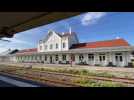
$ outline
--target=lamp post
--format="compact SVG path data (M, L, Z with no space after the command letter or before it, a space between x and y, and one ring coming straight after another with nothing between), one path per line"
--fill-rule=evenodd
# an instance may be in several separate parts
M71 60L71 64L70 62L72 68L72 58Z
M71 68L73 66L74 56L75 55L71 54L71 64L70 62Z

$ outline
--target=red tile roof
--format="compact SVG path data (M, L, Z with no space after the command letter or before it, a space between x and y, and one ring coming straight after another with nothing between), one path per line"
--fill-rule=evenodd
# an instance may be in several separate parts
M21 50L15 54L23 54L32 53L36 53L37 52L37 48L30 48L32 49L27 49Z
M116 39L112 40L102 41L93 42L85 43L73 44L71 48L69 49L73 49L86 48L96 48L105 47L109 47L124 46L129 46L128 42L123 39ZM15 54L21 55L22 54L27 54L36 53L37 52L37 48L33 48L31 49L27 49L21 50Z
M85 48L95 48L106 47L110 47L123 46L129 46L128 42L123 39L114 39L114 40L100 41L95 42L83 43L76 44L72 45L71 49Z

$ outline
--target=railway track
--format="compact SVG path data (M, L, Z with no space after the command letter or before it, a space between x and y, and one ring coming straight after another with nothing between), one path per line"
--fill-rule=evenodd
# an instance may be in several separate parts
M43 76L38 72L27 72L24 74L20 74L19 72L19 74L15 72L17 70L12 70L8 71L10 70L6 70L4 71L0 71L1 75L2 74L8 75L21 78L30 80L35 81L42 82L40 83L51 85L49 86L53 86L68 87L82 87L80 85L72 83L73 82L64 81L66 80L61 80L50 77L45 77L43 74Z
M25 70L27 69L25 68L10 68L4 73L9 73L10 71L10 74L14 74L13 72L17 71L18 70L24 70L27 72L24 74L28 75L24 77L26 77L38 79L40 76L40 81L48 81L52 83L57 83L66 85L71 86L76 86L76 87L79 85L73 84L70 82L68 82L68 80L73 79L79 78L78 79L82 78L87 79L91 79L103 81L119 82L132 85L134 86L134 79L125 78L113 77L112 78L110 77L92 76L77 75L65 73L54 72L42 71L41 71L30 69ZM16 76L18 75L20 74L16 74ZM24 76L23 74L22 76Z
M36 81L49 86L52 87L82 87L79 85L68 82L66 82L58 80L46 78L42 78L42 80L40 77L40 79L37 77L35 77L27 75L23 75L10 73L6 73L0 72L2 74L11 76L20 78L25 79L31 80L32 81Z
M54 76L58 75L70 77L77 78L91 79L105 81L118 82L129 84L130 84L134 85L134 79L124 78L115 77L111 78L112 77L107 77L97 76L99 77L95 76L89 76L81 75L77 75L65 73L49 72L47 71L36 71L39 72L41 75L41 73L44 74L44 73L51 74L56 75ZM35 71L34 70L34 72L35 72Z

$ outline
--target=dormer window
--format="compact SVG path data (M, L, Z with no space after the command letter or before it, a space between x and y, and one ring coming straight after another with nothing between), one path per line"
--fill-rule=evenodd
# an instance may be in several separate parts
M40 40L39 42L41 45L42 41L42 40Z
M64 49L66 45L64 44L66 43L63 43L63 47Z

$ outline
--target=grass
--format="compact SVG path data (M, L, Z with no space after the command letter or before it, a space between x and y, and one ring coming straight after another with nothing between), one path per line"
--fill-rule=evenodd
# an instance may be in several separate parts
M62 69L58 69L52 68L54 69L50 68L40 68L42 69L37 69L35 70L48 71L53 72L66 73L78 75L82 75L91 76L95 76L108 77L117 77L115 75L107 73L108 72L97 72L91 71L84 69L80 70L74 69L66 69L68 68L64 69L66 68Z
M24 69L27 70L31 70L46 71L52 72L65 73L77 75L93 76L107 77L110 78L114 77L129 78L133 78L133 73L129 73L123 72L124 73L120 72L116 73L117 72L112 72L100 71L96 71L84 69L80 69L66 68L59 68L55 67L57 68L52 67L48 67L40 68L34 67L31 69ZM22 67L17 67L17 65L15 66L14 64L12 67L8 65L7 66L11 69L15 69L13 68L22 70L24 68ZM3 68L3 65L1 65L2 67L0 69L2 70L6 68L7 68L5 64Z
M120 83L114 82L103 81L93 80L79 79L81 80L74 80L74 83L76 83L82 86L87 87L125 87L126 85Z
M84 69L80 70L76 69L60 68L39 68L25 69L17 68L18 69L20 70L17 70L14 72L19 74L22 75L26 73L25 71L27 70L31 70L46 71L53 72L66 73L78 75L92 76L96 76L111 77L116 77L116 76L107 72L99 72L91 71ZM125 85L120 83L114 82L102 81L98 80L94 80L82 78L78 79L73 80L73 83L75 83L85 87L125 87ZM10 67L11 69L15 69L13 68L17 69L15 68L17 67ZM8 70L8 67L7 67L2 68Z
M129 78L133 78L134 73L133 75L133 73L120 72L116 73L118 72L113 72L101 71L97 71L85 69L80 69L66 68L63 67L63 68L46 67L42 68L38 67L34 67L30 69L24 69L27 70L32 70L43 71L56 72L61 73L65 73L77 75L93 76L107 77L110 78L114 77ZM21 70L25 67L19 67L15 66L9 67L11 66L7 65L10 70L11 69L15 69L13 68ZM7 68L6 66L5 68L6 64L4 67L2 66L0 69L2 70L6 68Z

